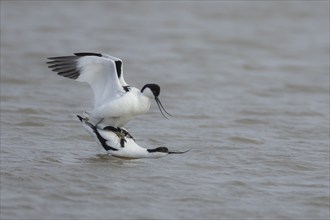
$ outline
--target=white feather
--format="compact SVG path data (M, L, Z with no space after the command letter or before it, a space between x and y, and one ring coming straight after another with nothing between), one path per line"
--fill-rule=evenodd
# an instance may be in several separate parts
M75 79L76 81L88 83L92 88L94 95L94 108L91 110L86 112L85 116L88 118L90 123L97 124L102 120L102 125L107 126L121 127L137 116L146 113L150 108L151 100L155 98L162 114L166 117L162 112L161 107L165 110L160 103L158 96L160 91L159 85L153 84L147 84L143 87L142 92L136 88L128 86L124 79L123 68L122 61L118 58L109 55L96 53L76 53L72 56L50 57L49 68L61 75L68 78Z
M125 92L118 78L116 70L115 62L109 58L93 56L84 56L86 57L79 58L77 67L78 67L80 71L80 75L77 80L77 81L89 83L94 93L94 109L99 108L104 102L109 102L119 96L124 94Z

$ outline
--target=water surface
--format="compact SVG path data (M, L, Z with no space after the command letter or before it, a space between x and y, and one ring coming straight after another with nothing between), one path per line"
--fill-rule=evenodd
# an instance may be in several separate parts
M1 219L247 219L329 219L329 1L254 1L160 2L54 1L1 1ZM139 88L150 82L161 84L161 99L168 111L175 116L169 120L163 118L154 103L148 114L139 117L126 126L141 146L150 147L166 146L173 150L193 149L186 154L169 156L153 160L144 159L127 161L109 157L83 129L75 115L92 107L92 92L88 86L56 75L45 65L46 57L65 55L83 51L102 52L124 59L125 81Z

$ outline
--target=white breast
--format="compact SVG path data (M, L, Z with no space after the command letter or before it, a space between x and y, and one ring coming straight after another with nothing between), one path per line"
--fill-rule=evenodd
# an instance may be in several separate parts
M151 100L137 89L133 87L130 92L125 93L124 95L105 104L97 108L90 112L90 116L93 122L97 123L99 121L103 118L102 124L110 125L112 126L119 127L124 126L127 122L131 120L137 116L146 113L150 108Z

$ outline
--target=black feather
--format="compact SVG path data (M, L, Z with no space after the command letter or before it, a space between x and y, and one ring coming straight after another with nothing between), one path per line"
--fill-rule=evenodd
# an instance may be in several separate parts
M79 56L95 56L102 57L102 54L98 53L88 52L80 52L78 53L74 53L74 55Z

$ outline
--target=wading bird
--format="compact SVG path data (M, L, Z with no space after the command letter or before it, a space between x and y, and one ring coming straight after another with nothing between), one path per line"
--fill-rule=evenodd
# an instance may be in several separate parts
M147 149L140 146L136 143L134 139L125 129L121 128L115 128L111 126L107 126L101 129L97 124L95 126L88 121L79 115L76 115L83 124L83 126L88 133L92 135L99 144L107 151L109 155L120 158L125 159L153 158L159 158L165 156L169 154L181 154L186 152L190 150L179 152L171 151L166 147L160 147L152 149Z
M84 116L93 124L100 124L101 121L104 126L120 127L124 126L127 122L139 115L146 113L150 109L151 101L154 98L163 116L167 118L165 114L170 115L165 109L159 99L160 91L159 85L150 83L143 86L141 90L134 87L130 86L125 82L123 72L123 62L118 58L105 54L85 52L87 53L74 53L74 56L69 56L49 57L48 67L62 76L73 79L80 82L87 82L92 88L94 95L94 109L90 111L86 111Z

